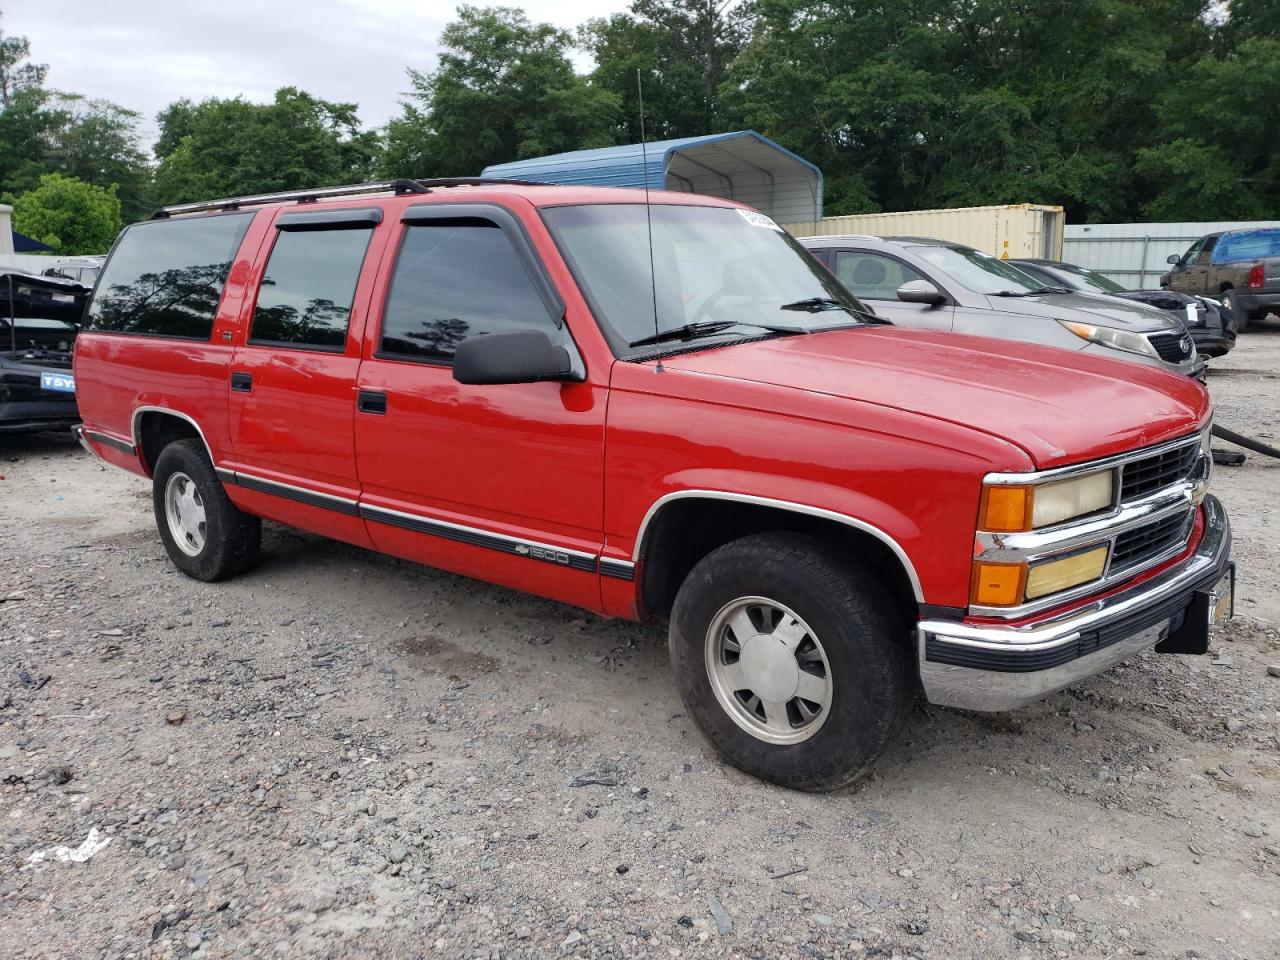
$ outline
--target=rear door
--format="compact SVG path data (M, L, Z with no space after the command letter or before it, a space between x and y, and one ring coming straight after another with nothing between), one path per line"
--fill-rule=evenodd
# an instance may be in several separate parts
M949 302L937 305L906 303L897 298L897 289L911 280L924 280L944 289L937 281L895 257L879 252L854 249L837 249L830 251L830 266L840 281L860 299L872 306L877 314L897 324L919 328L948 330L952 328L953 305Z
M603 527L603 453L608 367L587 370L568 329L563 302L544 272L525 225L509 208L490 203L427 203L408 207L402 216L396 252L385 257L385 272L359 378L355 441L362 494L361 509L377 548L428 564L593 608L600 607L597 562ZM452 378L454 348L465 338L526 328L541 330L568 350L581 372L581 381L465 386Z
M353 427L356 380L364 318L375 271L361 272L366 260L376 265L375 228L382 218L379 207L366 207L308 212L287 210L278 215L258 265L257 297L246 306L228 381L230 430L235 462L228 464L239 496L253 501L252 508L264 515L350 542L368 544L368 536L358 514L359 485L356 472Z

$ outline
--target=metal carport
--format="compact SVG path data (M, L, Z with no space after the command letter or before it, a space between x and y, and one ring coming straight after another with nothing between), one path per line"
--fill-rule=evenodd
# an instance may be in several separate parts
M755 207L781 223L822 219L823 181L819 168L758 133L748 130L721 134L651 142L643 150L636 144L570 152L488 166L480 176L568 184L620 187L644 187L647 180L649 188L696 193L734 200Z

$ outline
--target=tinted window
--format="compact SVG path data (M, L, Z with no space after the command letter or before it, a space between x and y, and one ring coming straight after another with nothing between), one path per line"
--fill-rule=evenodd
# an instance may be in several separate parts
M1037 291L1043 284L1009 263L968 247L920 246L913 248L913 252L922 259L937 267L948 277L973 292L986 295L1018 294Z
M470 336L538 327L559 338L561 334L532 282L508 236L495 225L484 221L471 221L466 224L446 223L407 226L384 312L380 352L439 362L450 361L458 343Z
M894 259L876 254L847 251L839 251L835 257L835 271L840 281L860 298L886 300L896 300L898 288L908 281L924 279L919 273Z
M344 346L356 284L371 234L366 228L278 233L259 291L253 317L250 339L255 342L287 343L300 346L341 350Z
M248 213L140 223L126 229L111 255L86 317L91 329L198 339L208 339L230 264L254 214Z

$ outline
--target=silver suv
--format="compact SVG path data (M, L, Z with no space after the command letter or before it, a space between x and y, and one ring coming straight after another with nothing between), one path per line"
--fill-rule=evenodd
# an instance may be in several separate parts
M1004 261L963 245L935 239L907 237L825 236L804 238L799 241L828 267L846 287L884 318L896 324L1036 343L1143 363L1176 373L1203 377L1205 368L1184 325L1163 311L1140 303L1048 285Z

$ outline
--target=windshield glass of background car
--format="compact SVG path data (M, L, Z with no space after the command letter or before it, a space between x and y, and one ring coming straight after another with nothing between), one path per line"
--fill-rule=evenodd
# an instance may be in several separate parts
M830 299L856 312L866 309L823 267L766 217L736 208L660 204L651 206L658 330L676 329L690 323L717 322L802 326L813 330L856 320L844 310L808 314L781 310L782 305L813 298ZM646 351L628 348L629 343L654 334L654 290L651 286L646 207L642 204L602 204L546 208L541 213L618 357ZM743 326L725 335L755 335L759 330Z
M912 252L924 260L939 268L945 275L970 291L981 294L994 294L1009 291L1016 293L1029 293L1039 289L1045 285L1017 268L996 258L969 248L938 246L919 246L912 248Z
M1074 279L1068 285L1075 289L1080 289L1103 293L1115 293L1124 292L1125 288L1120 284L1094 271L1074 266L1065 266L1060 269Z

